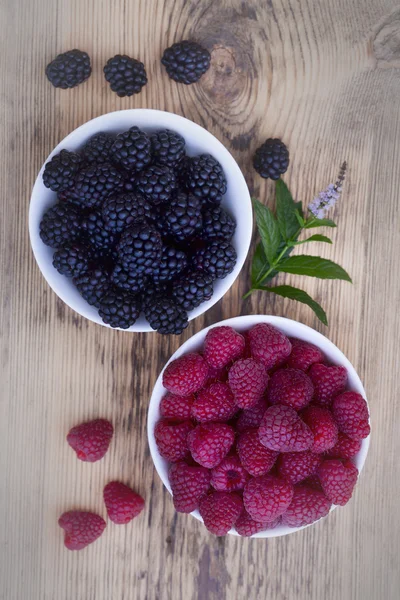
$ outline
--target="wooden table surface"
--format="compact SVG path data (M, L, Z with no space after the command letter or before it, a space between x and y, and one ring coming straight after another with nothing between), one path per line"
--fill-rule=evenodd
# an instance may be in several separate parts
M399 308L400 72L400 8L396 0L250 0L135 0L1 0L0 83L1 294L0 323L1 346L0 493L1 524L0 596L7 600L119 599L150 600L282 599L367 600L399 598L400 518L398 504L400 488L399 333ZM337 260L352 276L355 283L303 280L303 287L326 306L331 327L322 327L307 307L265 295L241 301L249 282L249 261L228 294L204 316L195 320L180 338L112 331L81 319L55 296L41 275L30 250L27 223L30 193L36 174L49 152L66 134L89 119L112 110L147 107L176 112L209 129L235 156L253 193L271 206L273 187L259 178L250 167L253 150L268 136L280 136L290 147L291 164L285 178L298 199L308 200L334 178L342 159L348 160L349 170L343 196L332 215L338 223L333 246L304 249ZM255 313L277 314L299 320L323 332L341 348L355 366L364 382L371 408L373 435L367 463L351 503L314 527L287 537L268 541L213 537L192 517L175 514L170 497L153 468L146 440L146 413L152 387L166 359L192 334L224 317ZM108 526L101 539L79 554L65 550L57 520L62 511L77 507L105 513L101 488L112 478L121 478L146 497L146 512L128 526ZM213 53L210 72L197 84L187 87L169 80L159 61L163 48L183 38L198 39ZM115 438L105 459L93 465L77 461L64 439L70 426L99 415L115 423ZM120 99L109 90L101 70L108 58L122 52L145 62L150 82L138 96ZM57 53L76 47L89 51L94 71L89 81L70 91L55 90L45 78L44 67ZM300 283L295 276L284 280Z

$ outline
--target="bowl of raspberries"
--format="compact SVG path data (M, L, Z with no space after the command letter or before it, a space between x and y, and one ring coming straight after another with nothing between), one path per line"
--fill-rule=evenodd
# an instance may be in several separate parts
M188 321L205 312L223 296L236 279L247 256L252 230L252 212L249 191L239 167L227 149L210 133L198 125L175 114L150 109L131 109L106 114L87 122L67 136L54 150L44 164L34 185L30 205L29 226L32 249L42 274L58 296L77 313L101 325L129 331L157 331L162 334L179 334L187 327Z
M209 531L218 536L229 534L267 538L293 533L320 520L336 507L345 505L350 499L367 456L370 434L369 411L363 386L353 366L338 348L323 335L303 324L281 317L258 315L232 318L202 330L181 346L166 365L154 388L148 413L148 437L152 458L159 476L172 496L177 512L189 513L203 522Z

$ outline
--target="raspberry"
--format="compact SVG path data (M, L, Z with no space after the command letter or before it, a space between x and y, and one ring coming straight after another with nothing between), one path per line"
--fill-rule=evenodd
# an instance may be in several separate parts
M276 519L286 511L292 500L293 494L293 486L289 483L274 476L270 475L264 475L264 476L251 479L245 486L243 498L245 508L252 518L258 522L270 522Z
M268 408L262 420L259 430L259 438L262 444L269 449L281 452L299 452L311 448L313 441L313 436L309 427L304 423L295 410L290 407L280 405L276 405Z
M236 428L238 432L242 432L248 429L254 428L258 428L260 425L263 417L268 405L265 397L261 397L254 406L248 409L242 411L237 421Z
M204 344L204 356L209 365L215 368L220 368L224 367L241 356L245 347L245 341L243 336L230 327L226 326L220 326L212 329L207 333Z
M277 464L279 476L293 484L299 483L315 473L320 465L322 459L321 456L310 451L286 453L280 455Z
M338 435L338 429L332 414L328 409L317 406L308 406L301 414L302 420L308 425L312 432L314 440L310 450L317 454L325 452L333 447L337 443Z
M362 441L353 439L340 431L338 435L338 440L335 446L329 450L328 455L331 458L336 458L349 459L355 456L361 449Z
M136 517L143 509L145 504L144 499L130 488L122 483L116 481L112 481L106 485L103 492L104 499L109 519L117 524L126 524Z
M331 506L330 502L322 492L303 485L295 487L292 501L286 512L282 515L282 523L290 527L301 527L313 523L328 514Z
M193 428L193 424L189 421L185 421L180 423L176 423L165 421L159 421L156 426L154 432L156 442L160 455L171 462L175 462L187 457L189 453L187 437Z
M194 396L178 396L168 392L162 399L160 403L160 414L164 419L181 420L189 420L191 417L192 405L194 401Z
M267 386L269 377L265 368L261 363L251 359L241 359L234 364L229 371L229 384L234 394L236 403L241 408L248 409L255 405L265 391Z
M278 453L263 446L259 439L257 429L251 429L244 432L240 435L237 445L237 451L241 462L245 469L252 475L256 477L264 475L270 471L275 463Z
M198 507L201 497L205 495L209 488L210 484L210 472L202 466L190 466L184 462L178 462L171 466L169 472L169 479L171 486L173 496L173 500L175 508L178 512L189 513L193 511Z
M333 415L341 432L356 440L362 439L368 436L370 432L368 407L364 398L358 393L349 391L337 396L333 401Z
M256 521L249 515L245 509L244 509L235 524L235 528L238 534L245 537L249 537L261 531L268 529L273 529L279 522L279 518L275 520L270 523L260 523Z
M309 375L314 386L314 399L320 406L329 406L332 402L333 397L343 391L346 385L347 379L347 370L342 366L328 366L321 364L315 364L310 368Z
M220 536L226 535L230 529L234 526L243 509L243 502L239 495L234 493L220 492L215 491L209 495L202 498L199 505L199 511L206 527L211 533Z
M106 526L106 522L98 515L92 512L78 511L70 511L62 514L58 521L59 526L65 531L64 540L65 547L71 550L80 550L92 543L101 536Z
M322 351L316 346L305 341L295 338L289 338L292 345L292 350L287 361L287 366L296 369L307 371L312 364L322 362L324 358Z
M224 383L215 383L201 390L198 394L193 404L192 411L192 415L198 422L219 421L226 421L232 418L237 411L233 394L228 385Z
M299 410L309 404L312 398L314 390L311 380L303 371L296 369L289 368L278 370L273 374L268 387L268 399L271 404L282 404L293 408Z
M237 456L233 455L234 456L228 456L221 461L221 463L214 468L211 473L211 485L218 491L222 491L231 492L241 490L243 489L246 483L249 478L249 474L248 474Z
M234 429L228 425L220 423L205 423L207 424L197 426L188 436L188 443L193 459L202 466L211 469L218 465L228 453L233 444L235 436Z
M79 425L72 428L67 435L67 442L75 451L79 459L86 462L95 462L101 459L107 452L113 433L113 427L111 423L104 419L97 419Z
M190 353L171 362L166 368L163 374L163 385L168 391L181 396L186 396L194 393L202 388L208 376L208 365L202 356L196 353Z
M338 459L328 459L321 464L318 470L318 474L324 492L327 498L333 503L337 505L345 505L350 499L358 477L358 471L354 464L349 461L342 461Z
M268 370L284 362L291 352L291 344L288 338L280 331L271 325L266 323L262 323L253 327L248 333L251 351L253 357L263 363Z

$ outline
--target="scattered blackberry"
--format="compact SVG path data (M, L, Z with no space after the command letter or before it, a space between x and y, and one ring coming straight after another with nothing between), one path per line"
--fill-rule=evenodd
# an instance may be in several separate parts
M106 229L104 220L103 220L101 212L93 212L85 217L82 222L82 228L87 237L90 244L91 245L97 248L113 248L117 241L117 234L113 233Z
M72 277L77 276L87 270L88 270L91 254L90 249L82 244L74 243L56 250L53 256L53 266L57 269L59 273L68 277Z
M172 334L179 335L188 326L188 317L186 311L173 300L167 297L156 296L156 297L147 301L144 307L145 316L152 328L162 334Z
M100 132L89 139L82 150L82 155L87 163L102 163L110 161L110 151L116 137L106 132Z
M102 209L102 215L105 227L108 231L117 232L121 232L135 223L142 221L151 216L151 207L147 200L139 194L126 193L115 196L110 196L104 203Z
M187 194L181 191L168 205L164 213L163 223L168 234L176 241L181 242L190 239L201 228L202 224L201 204L199 200L191 194Z
M47 77L53 86L65 89L74 87L88 79L91 73L91 66L88 54L77 49L75 49L58 55L52 62L47 65L46 70Z
M236 263L237 257L236 251L230 243L226 242L215 241L203 249L200 250L194 255L193 260L195 268L201 270L205 271L211 275L214 280L225 278L228 274L232 272Z
M209 69L211 56L207 49L194 42L185 40L174 44L164 51L161 61L165 67L170 78L180 83L189 84L196 82Z
M81 157L76 153L65 150L61 150L61 152L53 157L50 161L46 163L43 175L43 182L45 186L55 192L62 192L74 186L74 179L81 165Z
M116 92L119 97L131 96L140 92L142 88L147 82L147 78L145 68L143 63L126 55L117 55L108 60L103 70L106 79L110 84L112 91Z
M152 279L155 284L160 284L171 281L174 279L187 268L188 263L186 254L181 250L173 248L175 247L164 246L162 252L161 261L153 271L152 275Z
M156 205L169 201L176 187L176 178L173 170L166 166L162 166L152 165L140 173L136 181L137 188L152 204Z
M218 239L230 241L236 229L236 223L230 215L219 206L212 206L203 210L203 226L201 234L202 239L209 241L213 241Z
M180 279L174 282L172 286L172 296L179 305L187 311L189 311L197 307L202 303L209 300L212 296L213 292L213 277L207 273L199 271L191 271Z
M185 139L179 134L169 130L165 130L163 131L159 131L150 136L153 159L155 163L172 167L176 166L185 155Z
M139 300L131 294L123 291L111 290L102 299L99 305L99 314L104 322L114 328L127 329L135 323L140 314L141 309Z
M108 163L102 163L104 164L92 165L83 169L77 174L74 187L65 194L66 199L85 208L99 207L109 195L117 193L123 186L123 176L115 167Z
M286 172L289 164L289 153L287 147L281 140L269 138L256 150L253 159L253 165L255 170L264 178L269 178L273 180L279 179L280 175Z
M145 223L137 223L122 233L121 239L118 245L119 261L120 265L127 271L133 271L138 274L150 274L160 262L162 254L162 243L160 234L153 226Z
M98 308L102 298L111 288L109 276L106 270L100 267L89 271L87 271L73 278L73 282L81 295L89 304Z
M47 245L54 248L58 248L76 240L79 236L81 232L81 219L78 213L73 206L67 203L59 203L48 210L45 214L40 224L40 236L43 242Z
M190 158L186 161L185 168L184 179L187 189L197 197L203 201L219 204L227 189L227 182L222 168L220 164L215 158L208 154L204 154Z
M141 293L147 284L147 279L144 275L138 274L124 270L121 265L117 264L114 269L111 275L111 280L114 285L119 288L132 293L133 294L137 294Z
M138 127L134 126L127 131L118 135L111 149L111 154L114 162L120 166L127 170L139 171L145 168L151 161L151 147L149 137L142 131Z

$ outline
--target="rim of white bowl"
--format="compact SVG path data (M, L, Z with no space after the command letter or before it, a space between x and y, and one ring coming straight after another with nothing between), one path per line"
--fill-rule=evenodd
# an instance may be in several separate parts
M152 109L127 109L103 114L88 121L71 132L56 146L46 159L39 172L32 190L29 212L29 233L32 250L40 270L49 285L58 297L78 314L95 323L110 328L100 317L96 309L83 300L70 280L59 274L52 265L52 256L53 250L43 243L39 234L39 223L46 209L56 203L56 194L44 186L42 179L45 164L62 149L75 150L79 148L93 135L102 131L120 132L136 125L148 131L156 130L161 128L174 130L184 136L186 141L190 140L189 145L197 145L200 138L200 146L209 144L209 148L196 149L190 154L203 153L210 153L220 162L234 190L235 198L238 198L236 218L237 226L232 242L236 250L238 258L234 270L226 278L216 281L214 292L211 299L188 313L189 321L205 313L225 295L237 278L247 257L252 235L253 218L250 194L243 174L238 164L227 148L212 134L204 128L190 120L174 113ZM154 332L142 315L135 324L127 329L113 328L121 331L136 332ZM226 206L226 195L221 205ZM151 123L143 124L151 118ZM231 175L227 174L227 170L232 171Z
M154 433L154 426L160 418L159 406L161 399L166 392L162 384L162 377L165 369L170 362L189 352L198 351L202 346L207 333L211 329L223 325L232 327L240 332L245 331L258 323L268 323L274 325L287 335L291 337L296 337L314 344L321 348L331 363L345 366L348 372L349 389L353 390L361 394L368 402L363 385L354 367L343 353L334 343L325 336L307 325L287 318L270 315L248 315L230 318L219 322L203 329L183 343L171 357L165 365L156 381L149 404L147 426L148 441L151 455L155 468L165 487L172 494L168 476L168 462L159 454L155 440ZM270 538L288 535L312 526L320 521L315 522L309 525L291 528L284 525L280 525L274 529L263 531L252 536L252 538ZM370 441L370 435L364 439L360 451L353 460L361 475L368 452ZM189 513L199 520L203 522L198 510ZM228 533L236 536L240 535L233 529ZM330 512L338 506L332 505Z

